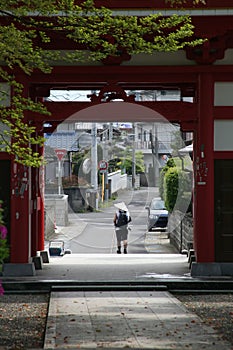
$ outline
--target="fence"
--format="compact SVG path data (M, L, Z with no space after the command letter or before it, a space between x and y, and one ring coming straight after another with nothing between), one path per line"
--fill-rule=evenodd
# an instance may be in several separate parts
M126 189L127 187L127 174L121 174L121 170L117 170L119 171L113 172L108 174L108 180L110 183L111 189L110 187L111 194L112 194L122 189Z
M179 211L176 211L169 215L168 230L170 239L170 243L180 252L184 251L185 250L189 250L190 246L193 242L193 222L192 215L188 213L185 214Z

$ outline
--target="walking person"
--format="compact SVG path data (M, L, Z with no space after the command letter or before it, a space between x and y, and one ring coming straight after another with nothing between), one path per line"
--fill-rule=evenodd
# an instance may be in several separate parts
M128 232L129 228L128 227L128 223L132 221L131 220L130 214L128 209L124 202L114 204L114 205L117 209L116 213L115 213L113 221L114 223L117 241L117 253L121 255L121 245L123 241L124 253L125 254L127 254L128 238Z

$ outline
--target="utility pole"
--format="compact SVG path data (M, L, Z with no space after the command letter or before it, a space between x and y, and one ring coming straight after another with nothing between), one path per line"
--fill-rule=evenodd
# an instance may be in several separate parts
M58 195L61 195L62 181L62 173L61 160L58 160Z
M136 172L136 165L135 161L136 163L135 154L135 125L133 122L133 133L132 150L132 188L135 189Z
M109 134L109 125L105 131L104 130L103 136L104 140L103 145L103 158L107 163L108 161L108 152ZM103 174L103 179L104 185L103 183L104 189L104 200L107 201L108 201L109 197L108 184L108 169L106 169L106 170Z
M153 131L150 132L150 137L152 152L153 170L154 177L153 182L153 186L156 186L158 181L159 176L158 161L158 139L157 130L157 126L154 122L153 127Z
M97 127L96 123L93 123L91 132L92 138L91 157L92 164L91 173L91 183L92 187L96 192L96 209L98 209L98 188L97 169L97 131Z

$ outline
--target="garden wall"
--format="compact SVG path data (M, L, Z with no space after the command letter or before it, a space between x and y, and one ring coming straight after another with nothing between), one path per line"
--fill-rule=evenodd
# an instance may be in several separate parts
M68 195L56 195L48 194L50 195L45 195L45 212L49 207L49 211L47 213L49 216L49 213L53 215L55 214L55 219L54 217L50 217L50 221L54 221L58 226L67 226L68 224ZM52 207L54 207L54 210L52 210Z
M113 172L108 174L108 180L110 183L111 189L110 189L112 194L122 189L126 189L127 187L127 174L121 174L121 170L117 170L119 171Z
M185 214L179 211L174 211L173 213L169 215L168 229L169 239L170 237L170 242L177 250L180 253L185 250L189 251L190 247L193 243L193 219L191 214L187 213Z

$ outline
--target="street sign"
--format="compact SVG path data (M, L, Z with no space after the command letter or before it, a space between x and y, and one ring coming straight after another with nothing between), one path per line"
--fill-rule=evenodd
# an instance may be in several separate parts
M54 150L56 154L59 161L61 161L66 154L68 152L64 149L56 149Z
M108 162L104 160L101 160L99 163L99 169L100 171L104 171L107 170L108 166Z

